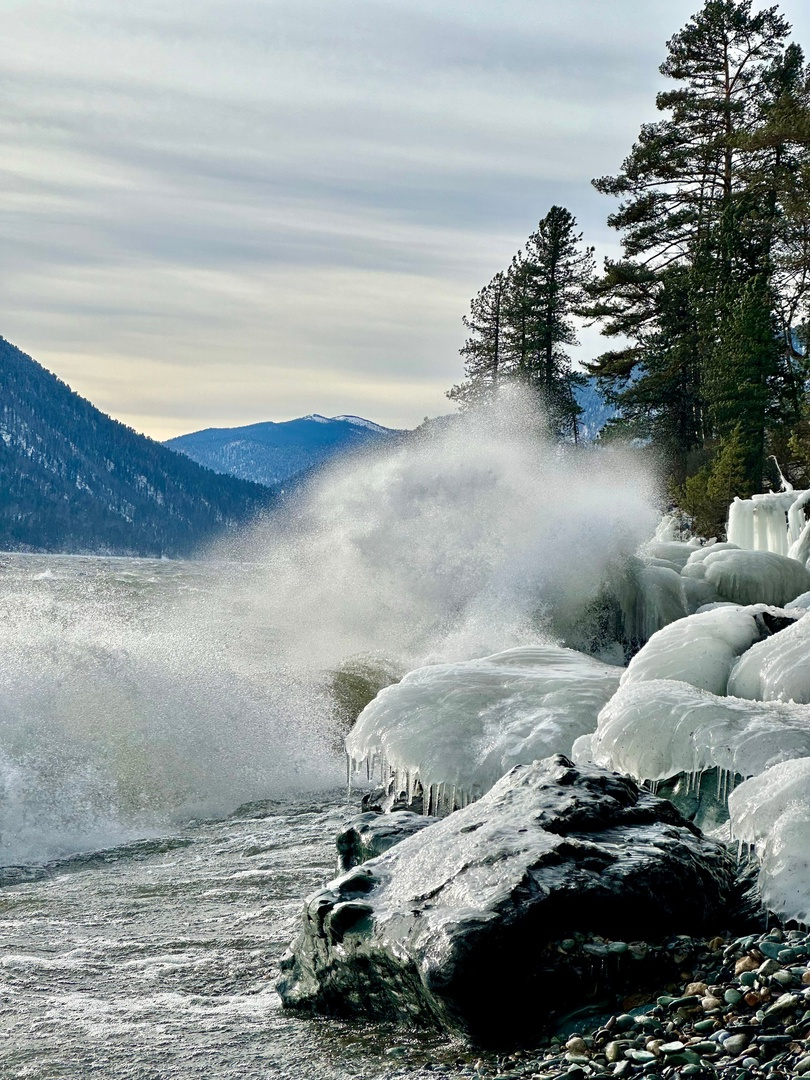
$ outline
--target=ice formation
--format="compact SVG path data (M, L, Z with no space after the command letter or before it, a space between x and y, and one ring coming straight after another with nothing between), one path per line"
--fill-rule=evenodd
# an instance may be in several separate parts
M345 744L356 769L368 762L372 770L381 769L383 779L392 771L401 790L411 790L417 780L431 792L430 809L466 802L486 792L510 768L558 753L569 754L577 737L595 730L597 714L618 687L621 670L574 651L551 645L512 649L480 660L430 666L411 672L398 684L385 689L364 709Z
M726 550L711 551L699 562L691 563L685 571L686 575L705 580L714 588L721 599L742 604L762 603L781 607L810 589L810 572L800 562L772 552L733 550Z
M595 764L630 774L639 781L658 781L684 773L696 776L715 768L727 777L757 775L773 764L800 756L810 756L810 707L779 702L756 702L708 693L682 682L659 680L622 686L600 713L597 732L574 749L578 761L590 758Z
M760 885L765 905L785 917L806 924L810 923L810 756L779 764L740 785L729 797L729 808L733 835L741 842L755 845L761 864Z
M758 643L740 657L731 674L728 686L728 692L738 697L766 701L787 701L810 704L810 617L805 616L776 635Z
M810 504L810 491L799 491L788 490L778 493L758 494L747 500L735 499L730 508L727 529L728 540L744 550L766 551L786 556L805 563L810 555L810 532L806 518L806 509Z
M676 680L716 694L725 694L730 673L737 657L765 635L766 631L758 617L766 609L763 604L744 608L726 605L689 616L667 626L656 633L633 659L622 676L622 685L655 680Z

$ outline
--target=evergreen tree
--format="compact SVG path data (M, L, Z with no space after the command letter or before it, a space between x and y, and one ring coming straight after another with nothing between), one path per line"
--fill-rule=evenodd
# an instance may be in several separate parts
M776 355L772 339L780 330L773 316L778 306L776 278L788 177L796 173L795 162L774 143L746 144L751 132L769 125L780 100L795 89L803 71L801 50L787 44L789 28L775 6L753 13L751 0L707 0L700 12L668 42L668 55L660 70L678 86L658 95L657 105L665 118L645 126L618 176L595 180L597 189L623 200L608 222L622 233L623 258L607 264L604 276L593 288L590 315L603 321L606 335L627 335L630 343L601 357L590 367L629 419L652 403L647 434L668 450L676 475L682 476L694 447L719 448L744 409L752 413L738 434L745 444L746 483L759 490L767 419L793 391L789 366ZM746 346L742 339L748 331L755 336ZM782 327L783 343L793 335Z
M541 395L553 433L562 437L577 437L577 418L580 412L573 389L585 379L571 369L571 360L566 348L577 344L574 317L582 307L594 272L593 249L582 246L582 235L576 231L576 220L566 208L553 206L530 236L524 249L516 254L507 272L497 274L472 302L470 315L463 320L471 334L461 351L465 361L465 382L452 388L447 395L465 407L487 401L505 379L521 383Z
M583 379L572 371L568 347L578 345L573 316L583 309L586 298L586 291L594 276L593 248L582 247L583 237L576 230L576 220L566 208L553 206L527 241L524 260L527 289L528 355L524 364L526 382L541 393L553 428L558 435L577 437L576 421L580 411L574 395L574 386Z
M480 290L471 303L469 316L463 316L463 322L470 334L460 352L464 360L466 382L455 386L448 393L448 397L464 406L480 403L482 399L496 392L499 382L505 373L505 332L507 296L507 275L499 271L489 284Z

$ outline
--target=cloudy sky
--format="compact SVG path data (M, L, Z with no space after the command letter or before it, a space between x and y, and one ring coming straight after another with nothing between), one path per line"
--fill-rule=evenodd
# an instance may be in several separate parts
M614 250L604 220L612 202L591 190L590 177L616 170L644 120L652 119L666 39L700 6L700 0L181 0L0 0L0 332L103 409L153 437L310 413L357 413L390 425L409 426L447 409L443 391L461 376L459 350L468 300L511 256L553 202L568 206L601 256ZM810 52L810 17L804 0L785 0L781 8ZM591 331L583 336L582 359L595 355L600 343Z

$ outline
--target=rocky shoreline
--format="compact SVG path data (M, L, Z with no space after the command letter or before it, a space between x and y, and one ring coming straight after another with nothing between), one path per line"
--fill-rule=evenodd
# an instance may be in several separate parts
M673 939L672 947L681 951L691 970L684 970L684 980L669 986L669 992L623 1013L602 1017L596 1026L582 1022L579 1028L554 1035L540 1048L511 1055L504 1070L479 1060L470 1075L508 1080L519 1077L529 1080L549 1080L563 1076L576 1080L592 1077L643 1077L647 1080L667 1080L674 1076L749 1080L810 1075L810 936L805 931L776 929L760 935L751 935L729 940L718 937L711 940ZM609 952L625 943L604 943Z

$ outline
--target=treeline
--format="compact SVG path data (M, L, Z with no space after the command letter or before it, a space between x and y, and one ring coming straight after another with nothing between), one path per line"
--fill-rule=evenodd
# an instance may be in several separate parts
M594 321L616 345L586 366L618 413L603 436L645 440L666 460L675 496L704 532L716 531L733 495L748 496L780 482L772 455L796 484L810 484L810 403L808 399L808 301L810 297L810 73L801 48L790 40L790 27L776 6L753 12L751 0L710 0L667 44L667 56L660 70L672 84L656 98L660 119L645 125L617 175L595 179L596 189L619 200L607 223L621 236L622 257L606 261L601 275L588 277L588 254L567 211L554 207L538 232L549 233L549 219L566 221L572 272L569 291L558 289L549 260L539 259L541 290L536 293L528 365L520 366L514 344L521 308L518 270L497 276L474 302L467 324L473 332L463 351L467 380L450 394L467 403L497 380L492 368L492 301L499 276L509 299L508 372L532 385L555 386L550 400L564 400L576 378L564 350L572 341L575 315ZM539 358L556 355L559 360L544 367Z

